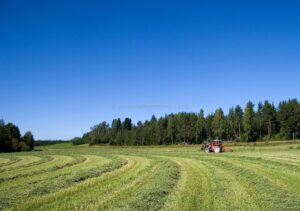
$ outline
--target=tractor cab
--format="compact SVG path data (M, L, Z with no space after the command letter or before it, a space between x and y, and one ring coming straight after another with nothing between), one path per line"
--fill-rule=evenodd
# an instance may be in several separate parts
M222 143L220 140L214 140L212 144L215 146L219 146L223 144Z

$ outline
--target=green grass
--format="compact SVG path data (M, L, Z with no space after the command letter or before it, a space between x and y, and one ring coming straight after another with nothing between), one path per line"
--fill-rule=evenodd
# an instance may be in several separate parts
M43 146L39 146L35 147L36 150L47 149L57 149L72 148L82 148L84 146L88 147L88 144L82 145L72 145L72 143L71 142L68 142L64 143L60 143L51 145Z
M70 142L43 147L39 147L37 151L14 153L0 153L0 209L7 210L300 210L300 142L287 143L277 142L254 146L249 144L230 146L235 151L219 154L211 153L207 154L199 150L200 146L136 147L118 147L98 146L90 147L86 145L73 146Z

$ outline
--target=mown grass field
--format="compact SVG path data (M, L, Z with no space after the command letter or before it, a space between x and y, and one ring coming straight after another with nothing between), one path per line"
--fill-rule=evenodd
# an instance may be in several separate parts
M0 209L23 210L300 210L300 142L287 144L277 144L257 146L231 146L235 151L218 154L212 153L206 154L201 151L199 146L138 148L89 147L85 145L81 147L73 147L69 144L54 145L47 147L39 147L39 151L15 153L0 153Z

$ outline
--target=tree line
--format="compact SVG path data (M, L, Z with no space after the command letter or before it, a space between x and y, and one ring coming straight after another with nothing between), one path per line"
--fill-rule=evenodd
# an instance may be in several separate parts
M97 125L91 128L90 132L84 134L81 138L77 137L72 140L72 144L82 144L87 143L91 145L97 144L118 145L154 145L177 144L189 143L190 144L199 144L207 140L217 139L233 141L250 142L254 141L283 140L297 139L300 135L300 104L297 99L292 99L280 102L277 107L272 103L266 100L264 103L258 103L257 108L254 109L255 106L250 100L244 109L238 105L229 109L227 116L220 107L215 112L205 116L202 108L199 113L190 113L182 112L166 115L158 119L153 115L150 121L139 122L135 125L129 117L123 121L119 118L113 120L111 125L104 121Z
M24 136L22 136L18 127L12 123L5 124L4 120L0 119L0 152L7 152L24 151L28 151L33 150L34 146L34 138L31 132L29 131L24 134Z
M69 141L61 140L35 140L34 142L34 146L45 146L57 144L64 143L68 142Z

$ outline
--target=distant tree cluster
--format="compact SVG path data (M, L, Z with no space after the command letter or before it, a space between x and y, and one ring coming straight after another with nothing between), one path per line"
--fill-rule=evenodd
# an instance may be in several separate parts
M73 145L78 145L85 144L84 140L83 139L79 137L76 137L70 140L71 141Z
M18 127L11 123L6 124L5 125L4 120L0 120L0 152L4 152L23 151L29 151L33 149L34 147L34 138L31 132L26 132L23 137L21 135Z
M250 100L244 109L238 105L229 109L228 113L226 116L221 108L212 113L205 116L202 108L199 113L188 113L182 112L175 114L166 115L158 119L153 115L150 121L146 120L143 124L140 120L135 126L129 117L122 122L119 118L113 120L111 126L105 121L91 128L90 132L84 134L82 138L74 138L73 144L78 144L89 143L90 145L97 144L120 145L155 145L188 143L193 144L199 144L207 140L217 139L247 142L261 140L259 141L286 139L284 140L300 138L300 103L295 99L280 102L277 108L267 101L258 104L256 110L254 110L254 105Z

